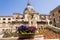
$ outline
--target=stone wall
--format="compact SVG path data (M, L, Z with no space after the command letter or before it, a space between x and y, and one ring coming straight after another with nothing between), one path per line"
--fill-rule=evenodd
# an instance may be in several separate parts
M44 39L43 35L38 35L34 36L34 39L19 39L20 40L44 40ZM8 38L0 38L0 40L18 40L18 38L19 37L12 37Z
M0 40L18 40L18 38L0 38ZM33 39L19 39L22 40L35 40Z
M0 38L0 40L18 40L17 36L16 38ZM43 40L41 39L19 39L22 40ZM45 40L60 40L58 39L42 39Z

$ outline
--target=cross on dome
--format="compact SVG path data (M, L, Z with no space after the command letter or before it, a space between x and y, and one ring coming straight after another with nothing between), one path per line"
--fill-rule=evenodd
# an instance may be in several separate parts
M30 0L28 0L28 2L27 6L31 5L30 2Z

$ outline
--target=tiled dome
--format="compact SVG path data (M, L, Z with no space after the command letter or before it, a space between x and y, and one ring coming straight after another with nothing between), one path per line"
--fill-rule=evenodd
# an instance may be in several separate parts
M26 13L31 14L32 14L36 13L34 9L31 5L29 1L27 5L27 6L24 11L25 15Z

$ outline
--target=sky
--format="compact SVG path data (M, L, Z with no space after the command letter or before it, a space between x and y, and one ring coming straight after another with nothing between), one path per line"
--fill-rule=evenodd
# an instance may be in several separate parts
M14 13L23 13L24 9L28 6L27 5L28 0L0 0L0 14L1 16L8 15L12 15ZM42 14L49 14L51 10L52 10L58 6L60 5L60 0L30 0L30 2L32 6L33 8L34 6L34 10L39 13Z

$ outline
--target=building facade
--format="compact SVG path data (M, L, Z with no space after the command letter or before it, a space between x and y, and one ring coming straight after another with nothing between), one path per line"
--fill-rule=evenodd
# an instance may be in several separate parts
M51 20L50 15L46 15L42 14L36 12L29 2L28 2L27 6L24 10L22 14L20 13L13 13L13 15L11 16L0 16L0 28L7 28L5 27L10 28L15 28L21 24L23 24L23 23L27 25L33 25L38 26L45 25L49 25L50 23L50 18Z
M50 12L50 16L52 17L51 22L52 20L52 25L58 27L60 27L60 5L54 9Z
M28 1L27 6L24 10L23 13L13 13L13 15L11 16L0 16L0 28L15 28L19 26L20 24L33 25L37 27L49 25L60 26L60 9L59 11L60 7L59 5L56 9L55 9L51 11L49 15L37 13Z

